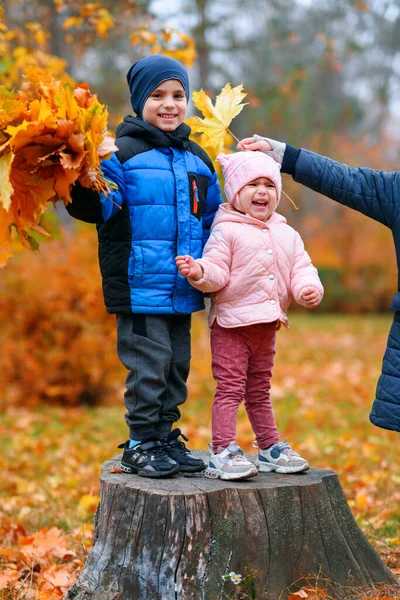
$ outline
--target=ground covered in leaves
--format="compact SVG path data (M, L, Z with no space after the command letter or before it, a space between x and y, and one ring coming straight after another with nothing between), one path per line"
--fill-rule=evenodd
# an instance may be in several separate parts
M278 349L272 387L273 401L281 434L316 467L331 468L337 471L346 496L360 526L383 560L396 574L400 576L400 465L398 459L398 434L378 429L369 423L368 418L392 316L325 316L302 313L291 317L291 330L281 330L278 335ZM99 498L100 463L118 453L117 446L126 436L122 398L123 380L119 390L109 405L93 408L65 408L45 406L27 411L22 405L4 410L0 420L0 465L2 476L0 491L0 600L55 600L62 597L82 567L92 544L93 532L93 517ZM211 376L207 325L202 315L196 315L193 328L193 360L190 381L190 397L183 411L182 430L189 436L191 448L205 449L210 439L210 418L214 383ZM238 426L238 441L246 451L252 452L253 436L244 411L240 410ZM306 586L292 598L326 598L321 581L318 589ZM396 598L392 590L361 590L356 598Z

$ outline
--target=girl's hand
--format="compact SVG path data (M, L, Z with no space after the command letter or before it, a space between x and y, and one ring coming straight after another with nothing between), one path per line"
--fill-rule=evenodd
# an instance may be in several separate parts
M237 146L237 150L243 150L260 151L265 153L273 150L272 146L266 139L256 140L252 137L250 138L245 138L240 141Z
M183 277L188 278L195 280L200 280L203 276L203 270L201 266L197 263L195 259L187 254L183 256L177 256L175 259L176 265L180 273Z
M308 308L314 308L318 306L321 300L321 296L320 292L316 289L312 287L306 287L301 294L300 298L303 304Z

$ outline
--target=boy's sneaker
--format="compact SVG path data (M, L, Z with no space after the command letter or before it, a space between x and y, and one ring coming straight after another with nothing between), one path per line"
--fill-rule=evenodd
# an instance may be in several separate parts
M309 469L309 465L307 461L294 451L286 441L284 441L273 445L267 449L263 449L259 448L258 457L256 461L256 466L260 472L269 472L274 471L283 474L303 472Z
M164 445L164 449L167 455L178 464L182 473L197 473L205 470L206 466L202 459L195 457L185 445L185 443L178 438L182 437L187 443L188 439L179 429L174 429L168 436Z
M136 474L143 477L156 478L160 478L169 477L179 472L180 468L179 464L168 456L165 451L160 438L156 436L149 436L132 448L129 448L129 441L117 446L124 449L120 467L120 469L126 473Z
M205 472L205 476L209 478L219 478L223 480L238 480L245 479L257 476L258 472L256 466L245 457L240 447L233 441L226 449L219 448L215 455L211 444L209 445L210 457L209 465Z

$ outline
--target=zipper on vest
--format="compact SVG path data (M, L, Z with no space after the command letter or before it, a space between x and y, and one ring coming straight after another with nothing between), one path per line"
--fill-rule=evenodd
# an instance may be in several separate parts
M198 190L197 185L195 180L192 180L193 201L193 214L197 214L198 212L199 201L198 194Z

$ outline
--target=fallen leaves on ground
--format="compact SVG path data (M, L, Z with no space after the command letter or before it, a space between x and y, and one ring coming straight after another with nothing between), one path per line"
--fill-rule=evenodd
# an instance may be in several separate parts
M280 434L315 467L330 468L337 472L346 497L360 526L383 560L395 574L400 574L400 538L398 434L373 427L368 419L391 319L391 314L377 316L311 315L306 312L290 316L291 330L280 330L272 386L272 396ZM102 463L120 452L116 446L126 439L127 429L124 421L123 380L118 388L113 388L107 405L94 408L74 407L69 409L42 405L31 411L19 404L4 411L0 421L0 467L2 474L0 497L0 538L4 540L0 553L0 586L6 594L3 598L22 599L26 591L28 600L58 600L69 576L69 585L82 568L93 541L93 519L99 494L99 477ZM193 321L192 367L189 382L189 398L183 409L181 428L190 439L189 448L206 448L211 436L211 407L215 386L210 369L209 333L204 314L195 314ZM238 417L237 440L247 452L255 452L251 445L254 437L242 406ZM379 600L396 598L389 589L375 590L371 588L371 592L355 595L356 600ZM309 598L318 598L312 585L303 584Z

